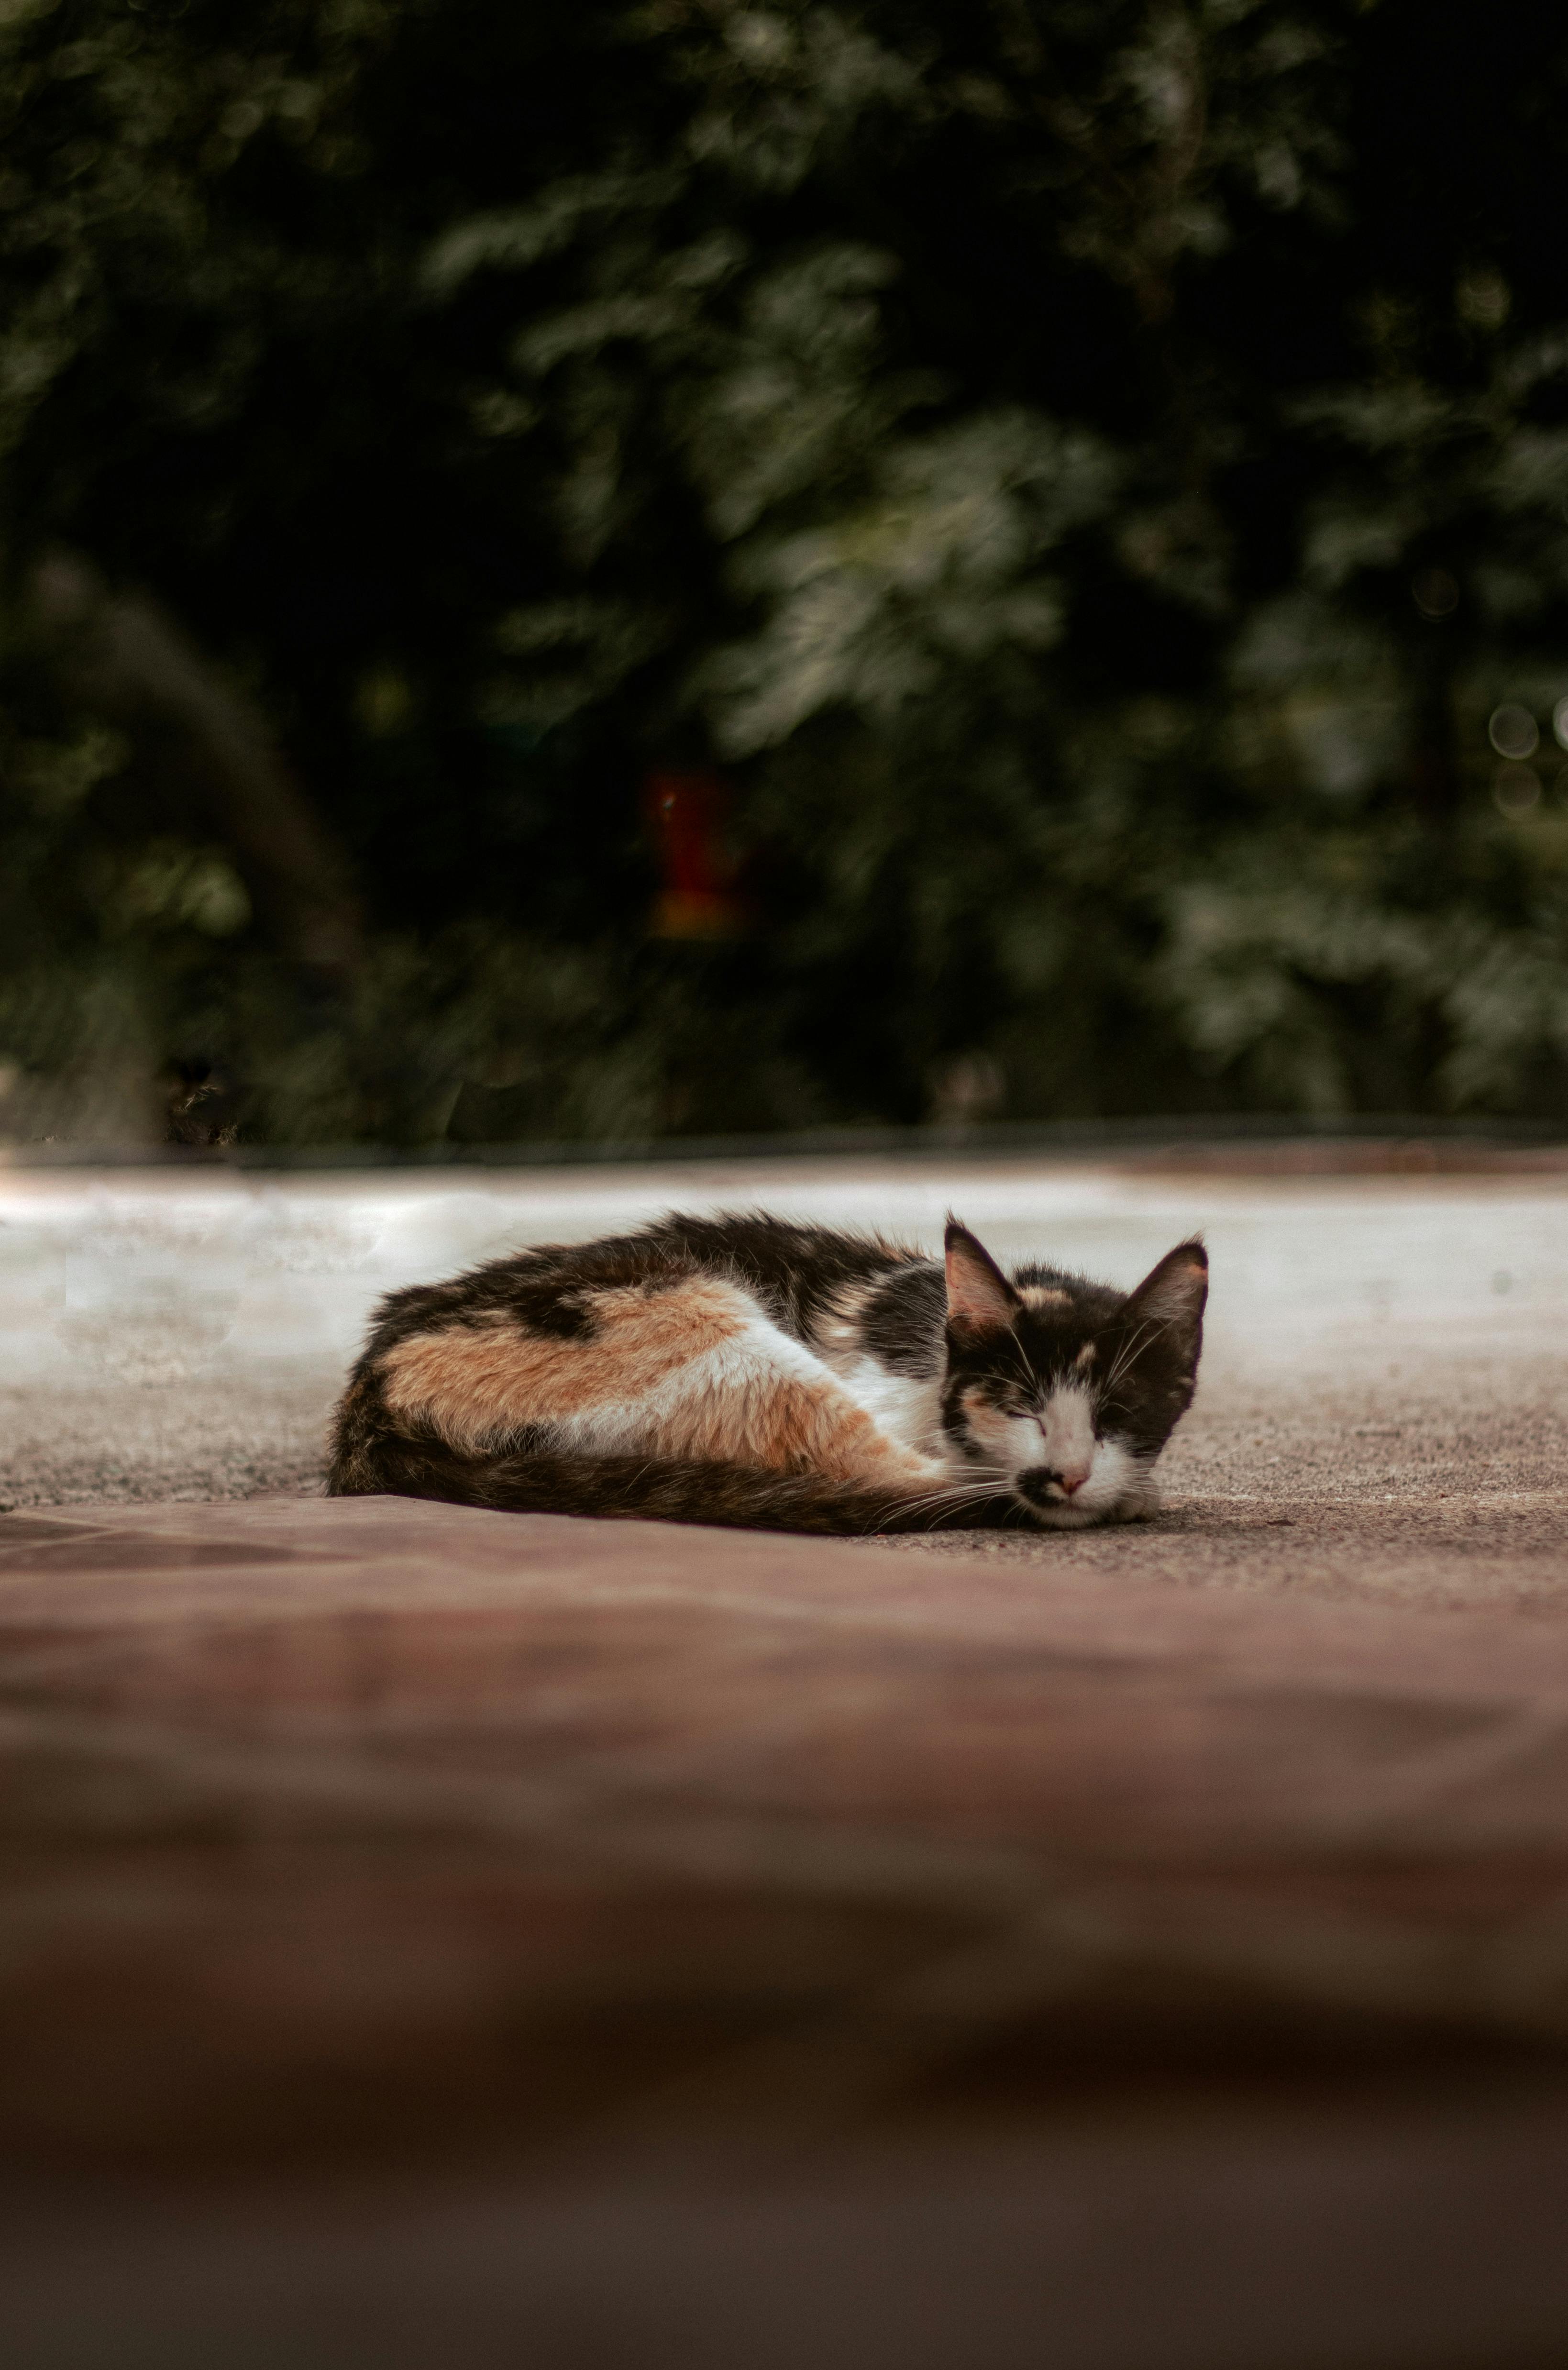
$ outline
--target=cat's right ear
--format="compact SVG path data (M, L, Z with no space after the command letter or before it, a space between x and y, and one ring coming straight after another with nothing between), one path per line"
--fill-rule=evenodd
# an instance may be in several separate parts
M963 1340L1010 1329L1021 1303L1019 1295L978 1239L959 1221L949 1216L944 1237L948 1327Z

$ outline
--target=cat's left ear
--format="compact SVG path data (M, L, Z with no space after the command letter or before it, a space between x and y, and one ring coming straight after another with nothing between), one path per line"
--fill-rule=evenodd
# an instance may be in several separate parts
M1011 1329L1021 1303L1019 1294L976 1237L951 1215L947 1221L944 1238L948 1326L961 1337L973 1338Z
M1123 1314L1127 1319L1156 1325L1169 1350L1196 1369L1202 1340L1202 1324L1207 1292L1208 1263L1205 1246L1195 1237L1178 1245L1161 1260L1130 1295Z

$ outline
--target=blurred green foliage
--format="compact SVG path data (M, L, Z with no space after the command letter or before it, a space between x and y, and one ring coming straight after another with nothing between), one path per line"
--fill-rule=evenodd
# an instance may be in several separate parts
M1539 0L1502 12L1397 0L949 0L760 7L740 0L0 0L0 524L10 585L0 659L0 1133L98 1137L238 1131L277 1141L683 1133L825 1123L1212 1110L1562 1114L1568 1106L1568 811L1551 719L1568 692L1568 305L1555 225L1568 155L1568 31ZM268 722L357 880L364 934L351 962L313 967L280 939L255 876L154 733L101 714L40 636L32 571L57 546L155 596ZM651 937L657 878L638 785L657 765L722 766L752 927L729 942Z

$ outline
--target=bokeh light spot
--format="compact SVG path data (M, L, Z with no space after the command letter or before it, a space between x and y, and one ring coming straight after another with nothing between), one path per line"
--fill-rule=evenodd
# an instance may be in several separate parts
M1498 707L1489 719L1488 736L1494 751L1505 759L1523 760L1531 756L1539 746L1539 733L1534 717L1522 706L1509 703Z

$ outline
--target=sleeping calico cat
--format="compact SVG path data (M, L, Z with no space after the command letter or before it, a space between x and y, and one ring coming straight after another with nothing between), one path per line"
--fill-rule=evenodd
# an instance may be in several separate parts
M1196 1240L1177 1245L1130 1294L1033 1263L1005 1275L966 1226L948 1222L944 1265L908 1248L754 1214L704 1219L670 1214L631 1237L519 1252L448 1283L395 1292L383 1302L338 1411L329 1489L335 1494L389 1492L486 1507L832 1533L969 1526L1070 1527L1143 1515L1155 1503L1153 1467L1194 1392L1207 1291L1207 1255Z

